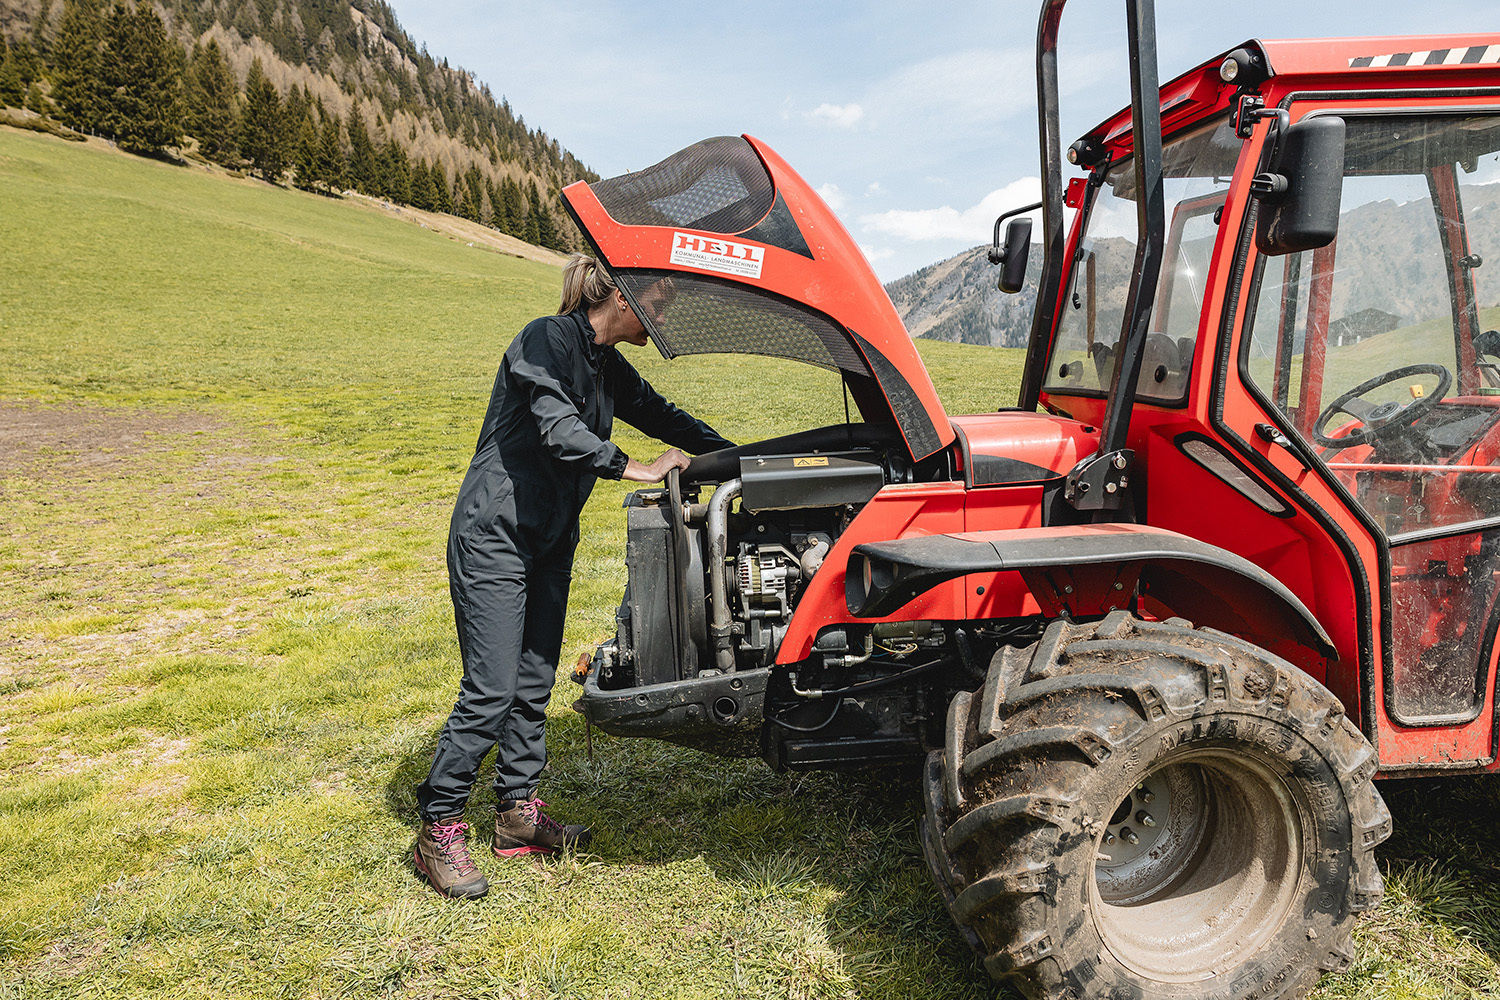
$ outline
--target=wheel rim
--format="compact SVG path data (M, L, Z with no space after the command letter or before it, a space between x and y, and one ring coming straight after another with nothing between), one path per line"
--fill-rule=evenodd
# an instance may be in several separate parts
M1285 921L1297 896L1303 865L1303 834L1299 811L1284 782L1265 766L1240 754L1205 750L1149 772L1114 809L1099 839L1090 890L1096 925L1105 944L1116 959L1139 974L1165 982L1197 981L1239 965L1260 949Z

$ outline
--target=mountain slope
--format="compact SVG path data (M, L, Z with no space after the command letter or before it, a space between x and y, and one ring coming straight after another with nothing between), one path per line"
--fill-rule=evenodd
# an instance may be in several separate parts
M327 191L349 187L393 201L460 215L556 250L580 245L557 195L564 184L597 177L554 138L533 128L470 73L428 53L402 29L390 4L377 0L163 0L140 8L163 19L172 47L165 81L151 86L170 91L180 129L198 142L168 143L232 166L248 166L269 179ZM114 137L118 116L104 106L130 88L109 75L120 63L115 11L100 0L0 0L0 32L7 66L15 63L25 101L33 110L56 115L77 130ZM272 121L252 91L262 75L274 87ZM214 107L203 107L219 66L229 88ZM281 147L275 157L257 155L267 143ZM209 141L208 128L226 131Z
M988 246L978 246L889 283L885 288L909 332L916 337L959 343L1003 347L1024 347L1029 335L1032 306L1035 297L1040 247L1033 246L1023 291L1010 296L999 291L996 284L1000 272L987 261Z
M1336 320L1372 309L1392 314L1404 325L1447 313L1445 262L1429 201L1419 199L1402 203L1383 199L1347 208L1341 217L1331 315ZM1000 271L987 263L985 246L972 248L885 285L888 293L912 336L960 343L1015 347L1026 346L1042 251L1035 243L1031 248L1026 285L1016 296L1000 293L994 285ZM1500 245L1500 185L1472 185L1464 190L1464 215L1473 248ZM1128 273L1135 241L1111 237L1093 243L1101 257L1099 274ZM1474 276L1480 307L1500 304L1500 281L1478 270ZM1123 309L1123 287L1115 285L1103 291L1114 296L1100 303L1100 314L1118 318ZM1280 281L1281 265L1271 264L1264 281Z

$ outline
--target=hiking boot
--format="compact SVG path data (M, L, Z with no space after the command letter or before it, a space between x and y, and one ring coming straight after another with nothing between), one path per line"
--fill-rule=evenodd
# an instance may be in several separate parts
M413 859L416 868L434 889L442 895L453 898L478 898L487 894L488 881L478 870L468 852L466 837L469 826L461 817L456 816L434 822L423 821L418 837Z
M546 804L539 799L521 800L510 808L496 811L495 835L492 850L498 858L511 858L534 853L554 854L564 848L588 846L592 834L585 826L560 824L545 813Z

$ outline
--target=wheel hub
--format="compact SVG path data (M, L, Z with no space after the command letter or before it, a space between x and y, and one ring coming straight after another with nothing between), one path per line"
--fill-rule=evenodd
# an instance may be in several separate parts
M1110 904L1125 905L1146 899L1162 891L1192 861L1206 832L1205 790L1200 769L1174 765L1148 774L1117 806L1106 827L1097 852L1095 873L1101 897Z
M1150 852L1169 826L1172 814L1171 788L1162 773L1150 776L1142 782L1120 803L1106 828L1099 853L1098 865L1107 868L1117 868Z
M1302 867L1302 834L1299 813L1284 784L1271 770L1246 756L1215 750L1191 753L1144 776L1114 808L1096 846L1094 873L1094 921L1107 948L1120 962L1148 978L1164 982L1189 982L1210 978L1247 960L1290 914Z

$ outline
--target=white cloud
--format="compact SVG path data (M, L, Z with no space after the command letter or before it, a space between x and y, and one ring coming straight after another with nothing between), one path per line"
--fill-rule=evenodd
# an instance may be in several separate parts
M1034 60L1028 48L1002 49L970 49L924 60L901 68L874 85L868 97L870 105L880 111L879 118L907 128L917 125L930 134L938 129L944 133L992 126L1014 115L1030 112L1035 105Z
M839 105L823 103L808 113L809 117L815 120L827 123L840 128L851 128L864 117L864 108L858 103Z
M937 208L910 210L899 209L859 216L859 222L867 230L911 241L934 240L963 240L972 246L990 240L996 217L1002 213L1040 199L1041 187L1038 177L1026 177L988 194L975 205L960 210L946 205Z
M873 181L865 188L865 197L873 197L884 193L884 190L879 181Z
M818 196L835 212L841 211L848 202L839 187L832 183L826 183L815 189Z
M860 249L867 261L872 265L882 261L887 260L895 256L895 250L887 247L874 247L864 244L859 244Z

